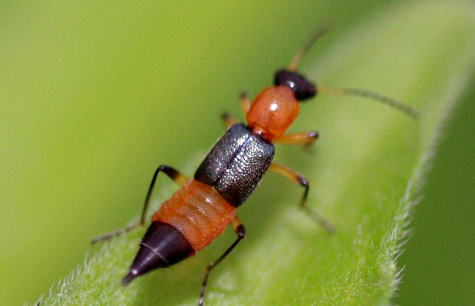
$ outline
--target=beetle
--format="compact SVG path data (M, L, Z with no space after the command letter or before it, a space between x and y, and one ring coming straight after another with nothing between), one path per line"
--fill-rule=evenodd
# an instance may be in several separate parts
M240 96L241 107L246 117L247 125L238 122L226 113L222 116L228 128L224 135L219 139L200 165L191 179L170 166L162 165L158 167L153 176L143 207L140 221L123 229L94 238L93 243L111 238L129 231L136 227L145 225L148 207L158 174L162 172L182 187L169 200L165 201L153 217L127 274L121 282L125 286L138 277L158 268L166 268L194 255L208 245L230 224L237 234L237 238L218 259L207 266L199 298L198 306L203 306L207 284L210 273L245 237L245 227L236 213L238 207L245 202L261 181L267 171L277 172L305 189L299 206L329 233L334 231L333 225L305 204L309 191L309 182L302 175L283 165L273 162L275 143L288 144L312 145L318 139L318 133L313 131L300 133L284 134L299 114L300 104L320 93L361 96L382 102L416 119L419 115L416 110L394 99L365 90L349 88L335 89L314 84L297 71L300 62L317 39L327 32L328 27L323 27L314 32L307 42L295 55L287 69L278 70L274 76L274 85L262 90L252 102L248 95L244 93Z

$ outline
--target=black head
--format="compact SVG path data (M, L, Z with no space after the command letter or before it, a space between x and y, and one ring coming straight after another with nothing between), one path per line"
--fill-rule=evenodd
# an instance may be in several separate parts
M290 71L282 69L276 72L274 79L274 83L276 86L281 85L285 85L292 89L295 93L296 98L301 101L308 99L316 95L317 91L315 85L309 82L305 77L300 75L295 72Z

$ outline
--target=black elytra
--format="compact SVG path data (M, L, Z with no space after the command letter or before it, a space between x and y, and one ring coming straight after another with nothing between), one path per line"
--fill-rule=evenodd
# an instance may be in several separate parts
M196 172L194 178L201 182L214 187L223 197L228 203L236 207L240 206L250 195L258 185L271 164L274 154L274 146L259 136L254 134L251 130L244 125L239 123L232 126L215 145L211 150Z
M296 98L300 101L308 99L315 96L317 92L316 86L309 81L303 76L295 72L283 69L277 71L274 77L274 83L276 86L283 85L287 86L292 89L295 93Z

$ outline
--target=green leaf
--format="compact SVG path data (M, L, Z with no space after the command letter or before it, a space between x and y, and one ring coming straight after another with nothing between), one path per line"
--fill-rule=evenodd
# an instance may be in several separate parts
M385 106L372 101L354 97L320 96L305 105L293 130L318 130L321 136L311 156L295 148L277 148L276 161L289 165L306 176L311 184L309 203L335 224L337 232L331 235L319 228L296 207L303 190L270 173L256 192L240 210L240 216L247 228L247 237L211 275L207 296L207 305L373 305L388 304L397 284L398 274L396 259L406 226L411 207L421 198L421 188L448 118L460 95L467 86L469 72L474 68L474 19L469 13L473 7L465 3L453 4L426 2L422 4L404 4L386 8L347 32L340 32L323 54L310 53L301 70L323 85L339 87L358 87L383 93L412 105L422 113L417 122ZM158 270L138 279L126 288L120 286L120 280L126 273L144 230L140 230L105 243L85 259L85 263L54 288L51 294L42 299L42 305L196 305L205 267L220 255L235 238L233 231L228 231L209 247L194 258L168 269ZM176 190L172 183L161 179L159 196L154 201L155 208ZM197 152L185 167L177 167L191 174L206 152Z

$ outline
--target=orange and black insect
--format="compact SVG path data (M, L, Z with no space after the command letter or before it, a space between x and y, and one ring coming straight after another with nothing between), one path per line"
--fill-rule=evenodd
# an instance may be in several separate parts
M302 59L311 46L327 29L321 29L314 34L303 48L297 52L288 69L278 70L274 77L274 85L261 91L252 103L246 94L241 94L241 106L247 120L247 125L238 123L226 113L223 117L229 129L212 148L191 179L169 166L161 165L155 172L145 200L140 222L118 231L98 237L93 242L104 240L128 231L137 226L146 224L147 210L158 173L163 172L182 187L168 200L167 200L153 216L152 221L140 244L140 248L127 274L122 281L122 285L127 285L136 278L158 268L166 268L194 255L213 241L230 224L237 235L237 239L219 258L207 267L199 299L199 305L204 305L204 297L209 274L236 246L245 236L245 228L236 213L237 208L251 195L267 171L273 171L281 174L305 189L300 205L316 222L329 232L333 232L333 226L316 212L305 205L309 189L309 182L301 175L287 167L273 162L274 152L274 143L312 145L319 136L315 131L283 135L299 114L300 103L313 97L319 93L353 95L367 97L382 102L415 118L419 115L415 110L393 99L363 90L355 89L331 89L312 83L296 71Z

